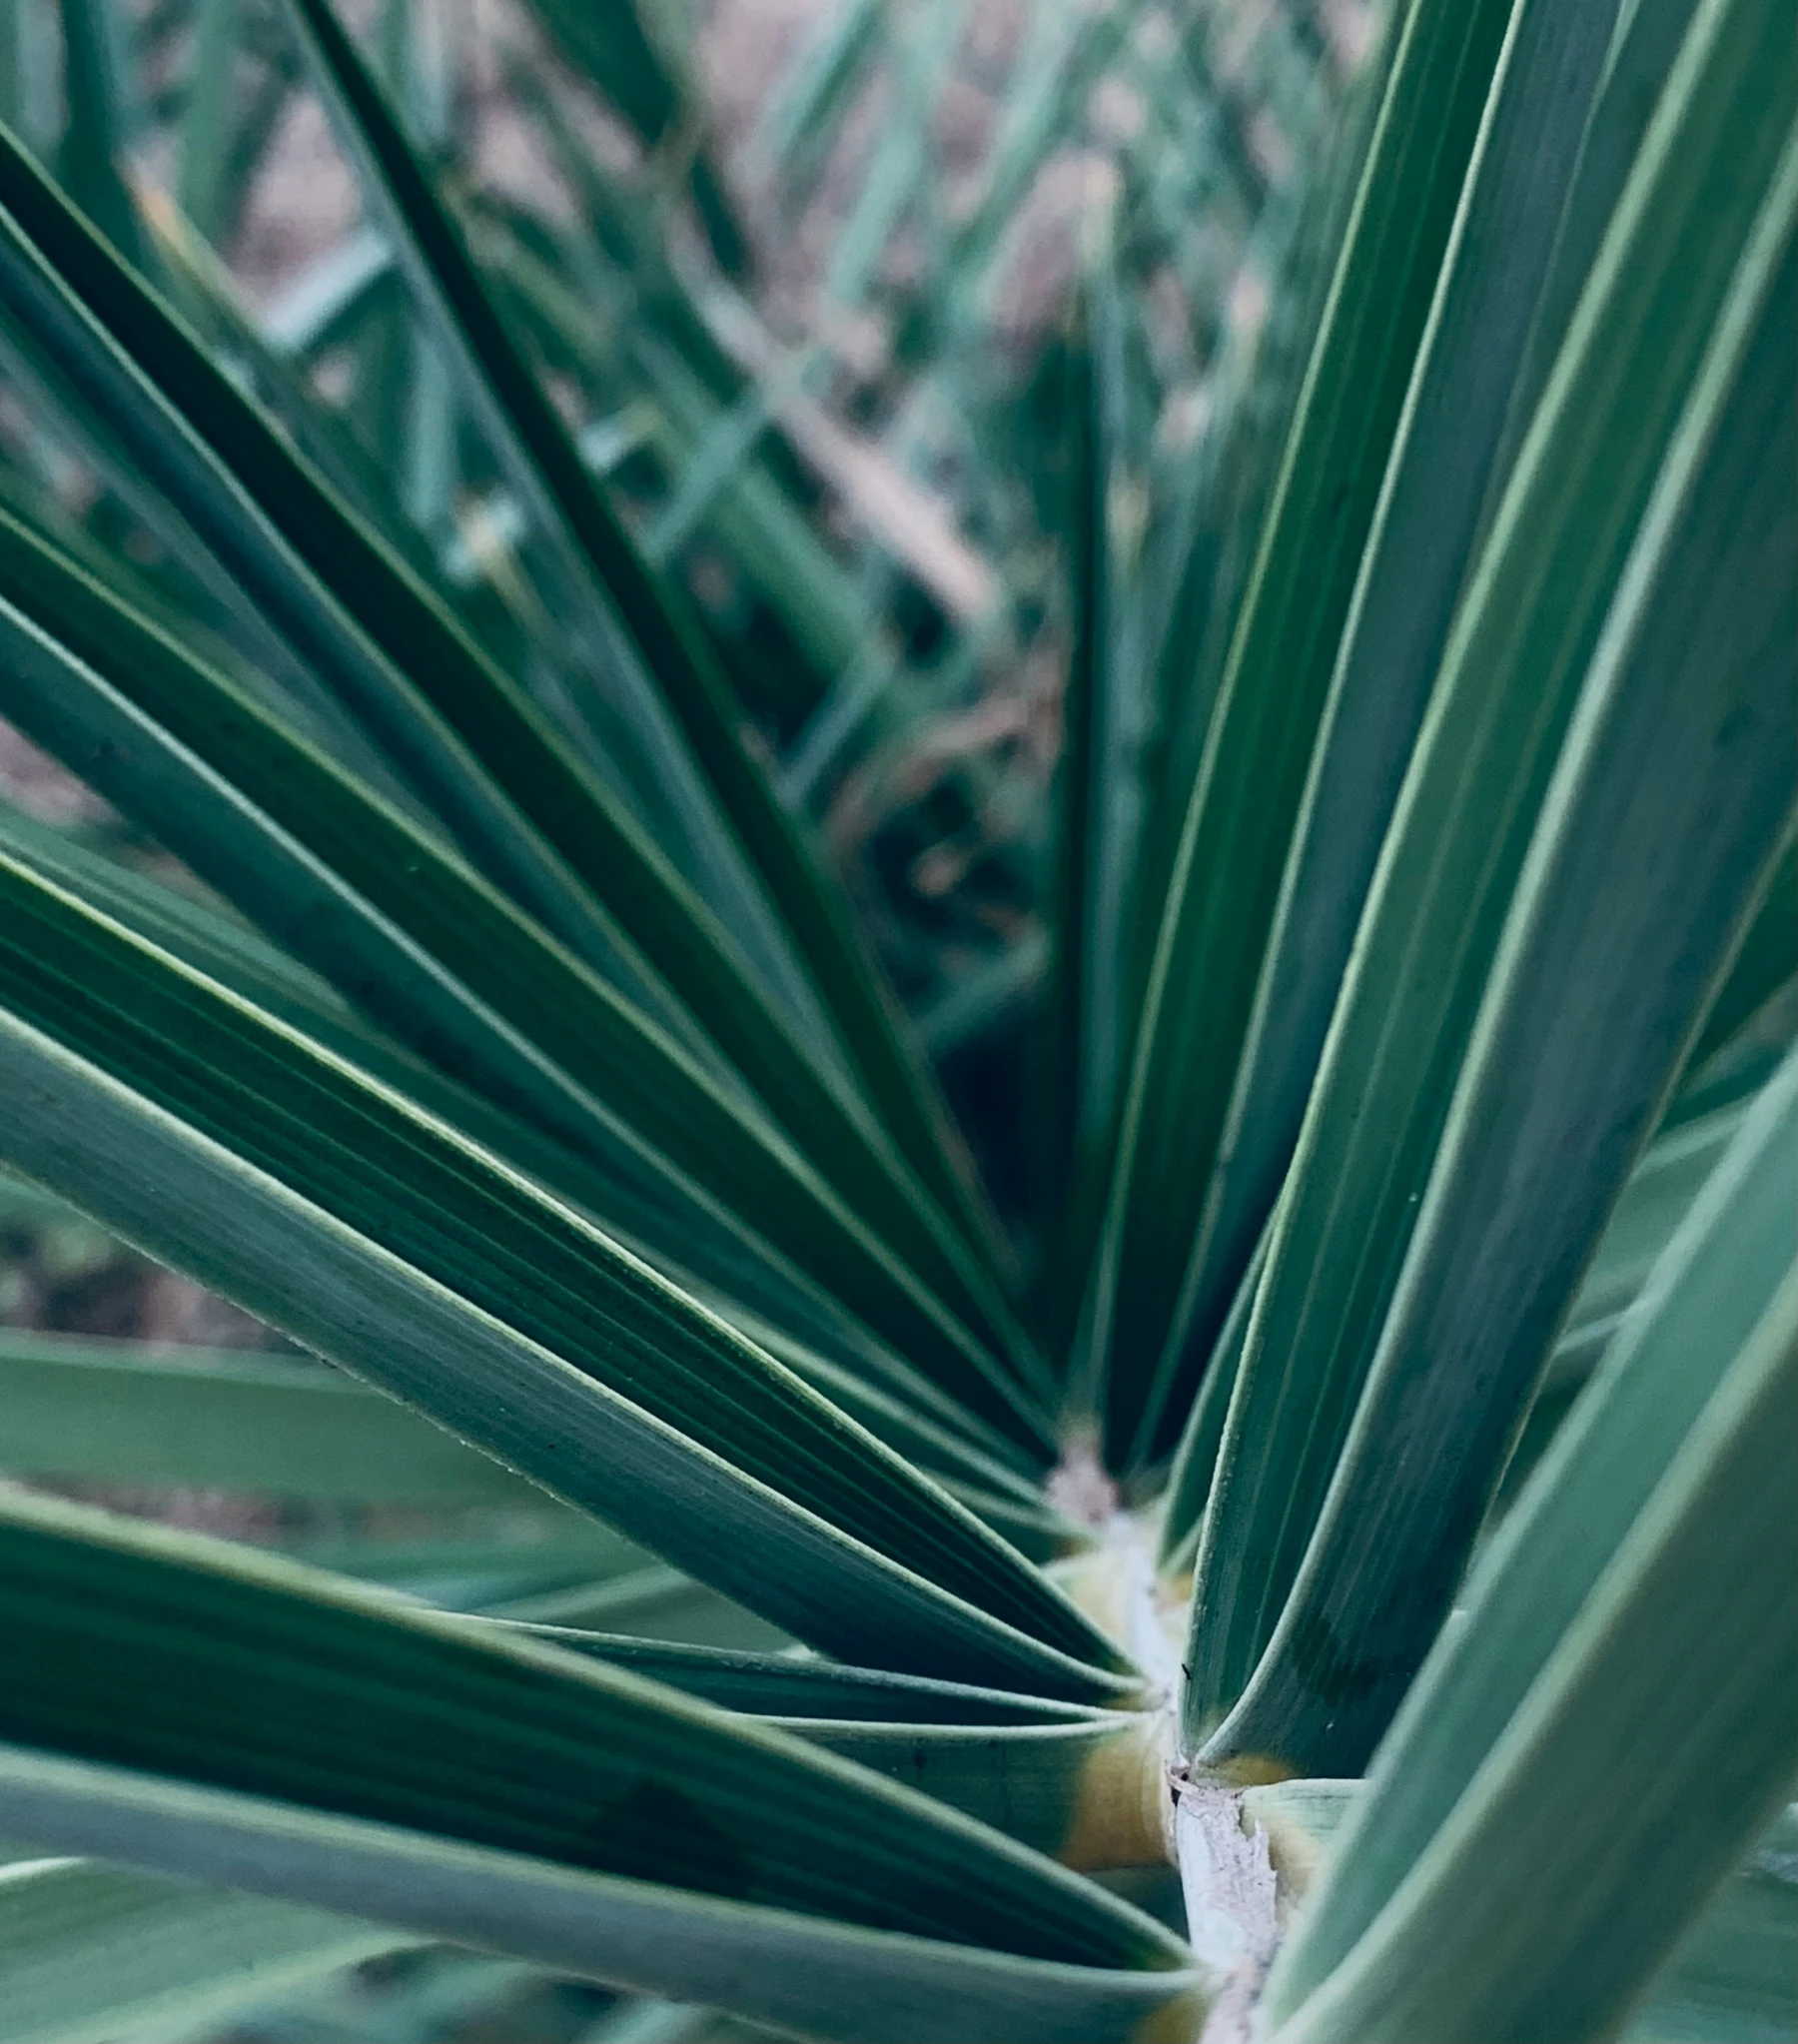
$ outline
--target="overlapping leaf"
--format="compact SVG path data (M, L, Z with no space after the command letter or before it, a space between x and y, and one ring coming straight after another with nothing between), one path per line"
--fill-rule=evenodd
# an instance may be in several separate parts
M971 1625L997 1652L985 1672L1040 1663L1047 1683L1091 1694L1114 1685L1107 1645L1017 1556L840 1413L563 1207L395 1094L12 862L3 865L10 940L0 970L12 1091L5 1138L11 1156L151 1251L216 1282L298 1338L421 1405L443 1422L777 1621L859 1660L972 1673L985 1658L948 1645ZM871 1585L866 1593L824 1586L839 1564ZM759 1541L779 1526L789 1560L774 1562ZM1003 1619L962 1602L968 1591L1005 1609ZM911 1572L917 1564L956 1583L950 1592Z
M140 815L242 907L425 1054L576 1151L602 1158L630 1186L685 1207L696 1175L714 1213L760 1214L777 1247L877 1324L890 1312L920 1361L934 1349L988 1383L987 1404L1019 1403L982 1352L767 1123L462 862L433 833L415 824L19 526L0 528L0 582L74 647L30 627L10 604L1 619L14 653L5 698L30 729Z
M1116 1174L1093 1287L1093 1365L1104 1383L1107 1445L1117 1460L1145 1452L1151 1382L1171 1326L1215 1151L1319 715L1366 531L1509 8L1495 3L1445 6L1426 0L1406 8L1392 70L1239 617L1173 871L1122 1119Z
M903 1047L889 1007L795 829L738 736L725 682L675 591L657 580L601 497L553 408L495 312L456 225L441 202L326 0L293 0L345 125L399 231L399 244L446 337L468 366L470 381L497 422L501 447L515 449L514 476L569 551L615 605L658 695L645 714L666 702L736 834L754 859L809 967L828 997L863 1077L890 1118L897 1138L936 1192L980 1229L968 1186L948 1165L941 1111Z
M1228 1114L1160 1377L1177 1389L1208 1350L1277 1194L1300 1124L1379 847L1430 693L1468 556L1594 85L1611 37L1607 9L1527 6L1513 11L1343 632Z
M403 1609L381 1595L221 1545L11 1494L0 1506L8 1610L6 1734L24 1744L152 1777L167 1774L247 1795L682 1891L1025 1957L1099 1967L1178 1967L1181 1947L1152 1923L993 1834L770 1730L757 1729L587 1657L571 1657L522 1634ZM144 1680L126 1695L107 1677L106 1641L130 1651ZM960 1879L971 1862L983 1869L979 1910L970 1915Z
M1774 359L1788 312L1789 105L1768 96L1761 71L1772 17L1749 6L1700 10L1457 620L1364 918L1275 1231L1202 1540L1188 1723L1209 1732L1242 1692L1273 1632L1332 1482L1423 1197L1456 1077L1560 744L1596 654L1580 739L1540 844L1540 898L1519 901L1517 973L1527 946L1557 944L1599 897L1556 893L1546 874L1575 861L1609 902L1629 890L1631 928L1658 991L1639 1019L1639 1104L1617 1122L1621 1140L1603 1198L1611 1197L1683 1031L1695 1024L1730 925L1779 829L1791 782L1784 749L1768 754L1766 782L1725 761L1735 708L1784 748L1779 623L1791 595L1783 552L1759 553L1767 514L1735 524L1737 488L1758 489L1775 516L1789 481L1764 436L1784 431L1757 363ZM1575 761L1597 726L1635 730L1673 789L1692 786L1687 749L1652 750L1665 700L1701 720L1706 763L1747 834L1690 867L1692 924L1635 888L1639 869L1604 833L1628 811L1629 792L1594 753L1581 786ZM1597 950L1589 955L1595 1033L1584 1044L1596 1084L1616 1047L1598 1016L1634 1007L1630 981ZM1373 1688L1378 1648L1341 1658L1328 1630L1304 1634L1320 1680ZM1506 1025L1553 1029L1564 985L1521 981ZM1517 1330L1509 1367L1528 1372L1546 1348L1549 1326ZM1651 803L1634 823L1684 873ZM1514 1130L1505 1124L1481 1153L1482 1169L1503 1169ZM1702 633L1740 625L1735 653L1718 665ZM1738 607L1715 580L1723 562L1750 579ZM1716 564L1702 565L1683 543L1708 530ZM1439 1292L1444 1313L1471 1307L1474 1293ZM1557 1156L1565 1122L1541 1135L1542 1157ZM1688 660L1719 692L1683 686ZM1511 991L1494 978L1491 1029ZM1582 1244L1561 1239L1556 1254L1578 1260ZM1567 1294L1541 1302L1551 1324Z
M1798 1368L1793 1332L1793 1069L1789 1063L1742 1133L1654 1276L1654 1304L1610 1359L1469 1582L1465 1621L1444 1633L1390 1735L1320 1902L1269 1989L1282 2038L1426 2038L1459 2021L1485 2034L1540 2038L1606 2033L1788 1790L1790 1713L1798 1704L1791 1572L1775 1535L1798 1491L1788 1409ZM1632 1869L1626 1884L1601 1873L1617 1863Z

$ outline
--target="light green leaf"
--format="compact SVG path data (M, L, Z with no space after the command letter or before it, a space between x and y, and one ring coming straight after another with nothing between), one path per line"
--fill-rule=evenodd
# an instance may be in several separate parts
M789 1645L789 1634L679 1570L655 1565L535 1594L483 1598L479 1614L521 1622L615 1628L620 1636L643 1636L729 1651L775 1652Z
M1798 1931L1798 1810L1788 1805L1731 1874L1658 1972L1624 2031L1624 2044L1785 2044L1798 2028L1798 1983L1791 1964ZM1363 1788L1359 1780L1297 1780L1247 1789L1241 1797L1245 1814L1266 1830L1277 1873L1295 1896L1301 1899L1330 1861Z
M694 1589L691 1579L656 1564L648 1554L595 1522L556 1511L520 1520L509 1513L496 1526L423 1538L395 1538L369 1534L322 1538L315 1534L277 1545L300 1563L387 1587L405 1596L448 1609L484 1613L542 1597L598 1593L599 1586L654 1574L658 1590L665 1593L670 1577Z
M67 1858L0 1865L0 1996L9 2044L100 2044L165 2023L224 2021L244 2005L335 1969L364 1962L418 1942L410 1935L290 1902L208 1888Z
M1177 1965L1181 1947L1149 1921L995 1835L814 1750L590 1658L562 1653L512 1628L476 1627L245 1549L12 1492L0 1497L6 1677L0 1727L9 1739L108 1767L128 1768L687 1891L1032 1957L1121 1967ZM8 1831L49 1842L54 1836L0 1798ZM980 1900L970 1910L965 1877L978 1868ZM121 1656L134 1671L128 1686L115 1678Z
M1623 1189L1532 1397L1487 1514L1488 1531L1509 1510L1610 1343L1618 1339L1640 1297L1650 1271L1685 1218L1741 1122L1746 1106L1737 1101L1665 1132L1647 1149Z
M41 1834L81 1839L122 1860L351 1910L435 1938L502 1951L558 1972L734 2010L770 2026L844 2044L930 2044L965 2031L1011 2044L1180 2044L1203 2019L1205 1982L1194 1972L1100 1968L859 1927L599 1874L354 1819L324 1816L248 1795L183 1786L122 1769L68 1761L14 1747L0 1752L0 1814ZM1145 1919L1134 1919L1154 1934L1154 1957L1177 1966L1181 1949Z
M1728 978L1713 1000L1701 1034L1688 1055L1687 1072L1695 1075L1798 971L1798 842L1790 838L1769 866L1760 905L1742 940Z
M6 1416L0 1463L11 1474L71 1481L202 1487L328 1500L466 1506L543 1507L548 1501L535 1488L354 1380L314 1364L252 1354L197 1350L151 1351L137 1345L0 1329L0 1405Z
M1745 1866L1734 1872L1655 1977L1646 1996L1623 2033L1624 2044L1782 2044L1798 2031L1798 1986L1791 1960L1798 1943L1798 1810L1787 1807Z
M1789 1576L1773 1531L1794 1496L1790 1430L1778 1418L1794 1372L1792 1244L1797 1193L1798 1071L1790 1062L1752 1114L1655 1272L1649 1299L1608 1356L1471 1576L1461 1617L1444 1630L1388 1734L1333 1874L1269 1985L1271 2012L1283 2018L1307 2001L1335 2010L1318 2036L1428 2035L1406 2027L1376 2033L1370 2001L1392 1987L1389 1953L1425 1933L1438 1940L1414 1974L1427 1995L1466 1954L1443 1930L1456 1882L1486 1882L1478 1992L1544 1998L1539 2016L1484 2001L1482 2033L1550 2038L1598 2033L1636 1991L1784 1787L1791 1765L1784 1695L1793 1691ZM1514 1907L1489 1908L1494 1887L1518 1884ZM1599 1863L1631 1867L1623 1888L1595 1871ZM1477 1872L1462 1855L1478 1837L1488 1852Z
M1741 1125L1748 1103L1733 1103L1666 1131L1645 1150L1619 1197L1569 1310L1556 1353L1557 1361L1575 1349L1588 1369L1639 1295L1649 1273Z

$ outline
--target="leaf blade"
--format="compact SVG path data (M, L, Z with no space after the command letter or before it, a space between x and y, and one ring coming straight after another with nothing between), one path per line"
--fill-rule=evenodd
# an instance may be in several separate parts
M1672 440L1681 477L1708 441L1783 237L1778 180L1786 114L1757 71L1767 18L1706 7L1662 100L1653 131L1464 600L1364 915L1276 1229L1202 1542L1188 1724L1195 1739L1211 1734L1248 1683L1273 1631L1328 1493L1395 1284L1516 883L1570 716ZM1698 396L1692 392L1741 264L1741 293ZM1716 591L1682 586L1673 598L1703 601Z
M1439 1833L1572 1627L1690 1433L1698 1431L1721 1375L1718 1359L1747 1353L1789 1283L1793 1205L1791 1158L1798 1131L1798 1072L1789 1064L1756 1106L1654 1271L1645 1311L1619 1340L1476 1568L1468 1587L1469 1621L1441 1637L1388 1735L1348 1838L1346 1853L1270 1987L1273 2011L1288 2014L1345 1962Z
M527 1636L421 1610L362 1587L250 1551L13 1492L0 1500L0 1541L7 1553L6 1735L67 1755L683 1890L1037 1958L1077 1958L1100 1966L1167 1966L1180 1952L1168 1935L1039 1858L864 1772L587 1657L567 1656ZM136 1694L121 1694L98 1640L129 1654L146 1679ZM958 1862L981 1866L986 1903L970 1914L953 1875Z
M1008 1663L1043 1662L1079 1688L1118 1686L1113 1650L1033 1570L945 1495L787 1373L571 1213L408 1102L4 859L0 880L13 907L0 975L13 1016L0 1015L16 1085L0 1120L0 1143L31 1174L74 1196L126 1237L204 1277L307 1345L353 1368L801 1636L822 1624L854 1659L965 1649L971 1622ZM944 1594L830 1525L845 1517L899 1544L948 1537L928 1567L962 1569L962 1586L1012 1604L1093 1666ZM864 1578L869 1564L885 1579L886 1644L850 1645L874 1609L826 1580L844 1567ZM790 1550L789 1573L762 1568L756 1548L769 1537ZM278 1245L289 1228L313 1245L299 1264ZM65 974L100 997L67 1004ZM53 1034L16 1018L35 1011Z
M1374 497L1508 8L1495 3L1451 8L1428 0L1410 6L1243 606L1171 880L1121 1122L1118 1159L1094 1287L1093 1368L1109 1375L1107 1441L1116 1459L1132 1454L1198 1218L1199 1177L1215 1146L1314 731Z
M123 1771L57 1761L13 1747L0 1760L0 1805L30 1828L138 1864L314 1901L328 1897L353 1912L398 1922L422 1935L512 1953L552 1969L652 1993L733 2008L772 2027L853 2044L928 2044L964 2025L1024 2044L1159 2044L1189 2032L1204 2004L1204 1982L1193 1974L1108 1971L1017 1959L921 1939L897 1938L704 1897L666 1898L643 1885L532 1864L509 1855L413 1839L384 1827L281 1809L253 1798L177 1787Z

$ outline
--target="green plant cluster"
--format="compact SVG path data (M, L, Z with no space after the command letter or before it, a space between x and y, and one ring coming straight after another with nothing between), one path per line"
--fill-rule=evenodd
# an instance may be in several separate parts
M0 1334L0 2035L43 2043L198 2023L372 1958L448 1946L637 1996L595 2035L1039 2044L1542 2044L1790 2035L1798 1650L1798 932L1793 905L1798 743L1798 94L1789 11L1766 0L1393 0L1305 193L1282 329L1142 545L1129 486L1146 472L1137 271L1102 237L1047 372L1055 450L993 490L1065 529L1066 721L1040 930L1021 1066L1028 1170L1008 1227L800 802L768 762L751 667L679 563L700 518L827 679L811 714L841 712L869 625L822 530L816 408L726 362L748 247L655 19L545 4L539 25L653 164L660 294L612 295L621 239L575 273L457 189L396 51L367 53L328 0L283 0L279 23L362 186L370 225L345 255L401 293L413 369L373 388L437 411L398 480L234 301L206 243L233 186L230 128L194 124L174 210L119 136L114 11L59 9L68 132L55 171L0 129L0 326L9 385L99 479L83 509L45 461L14 463L0 513L0 713L110 805L104 832L0 812L0 1142L8 1227L75 1211L288 1337L290 1357ZM544 334L556 292L569 351L615 328L670 394L710 360L712 425L647 513ZM259 1539L225 1540L95 1505L113 1486L194 1487L305 1502ZM1008 111L1037 122L1156 25L1121 8ZM887 12L851 3L806 60L808 105L838 98ZM195 93L243 86L235 7L193 11ZM899 352L968 347L975 316L949 292L894 320ZM891 150L854 248L870 290L911 173ZM974 278L1019 196L1003 182L939 243Z

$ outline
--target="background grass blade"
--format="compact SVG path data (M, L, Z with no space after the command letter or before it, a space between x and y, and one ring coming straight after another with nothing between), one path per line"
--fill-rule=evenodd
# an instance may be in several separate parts
M1134 986L1146 984L1191 791L1202 767L1212 715L1262 530L1282 473L1286 444L1305 393L1310 359L1330 303L1330 291L1408 16L1404 7L1387 6L1377 16L1370 48L1353 69L1306 203L1265 222L1259 260L1279 279L1265 331L1228 336L1229 366L1219 379L1230 395L1226 417L1182 491L1187 512L1178 527L1182 561L1155 653L1159 732L1150 753L1151 814L1145 848L1144 902L1136 933Z
M194 51L181 127L179 197L182 212L214 247L225 241L228 225L230 157L236 111L234 76L242 27L240 0L200 0L194 11Z
M666 1620L666 1601L678 1574L604 1527L562 1511L531 1519L528 1537L506 1539L503 1527L412 1539L359 1534L320 1537L317 1533L273 1543L292 1559L447 1609L494 1616L513 1607L565 1594L591 1594L595 1601L617 1586L616 1620L623 1630L647 1601L661 1601L656 1617ZM646 1578L652 1570L662 1579L653 1598Z
M1728 978L1709 1007L1702 1030L1687 1059L1686 1073L1695 1074L1798 973L1798 840L1788 839L1767 872L1759 908L1744 935Z
M1587 1367L1594 1361L1641 1293L1649 1273L1740 1126L1749 1103L1744 1100L1670 1128L1645 1150L1618 1200L1568 1313L1559 1347L1575 1343L1585 1350Z
M548 1500L511 1473L352 1379L301 1360L198 1349L148 1353L140 1345L0 1330L0 1377L9 1424L0 1456L11 1475L69 1481L201 1487L328 1500L470 1506L541 1507Z
M126 259L145 269L145 253L123 160L130 124L126 105L127 69L119 44L125 25L105 0L59 0L66 124L58 164L59 176L71 195Z
M1690 2044L1770 2044L1798 2026L1798 1990L1786 1960L1798 1933L1798 1812L1789 1806L1764 1836L1746 1866L1734 1872L1658 1973L1623 2034L1626 2044L1657 2044L1660 2039L1690 2040Z
M27 1860L0 1867L0 1997L14 2044L94 2044L161 2026L225 2021L249 2004L317 1976L404 1949L416 1941L407 1934L297 1904L181 1883L78 1859Z
M696 133L700 116L680 66L642 8L633 4L596 13L572 0L531 0L530 11L566 62L617 108L646 148L671 147L676 162L684 165L691 196L714 258L727 273L739 276L748 265L748 250L716 168Z

